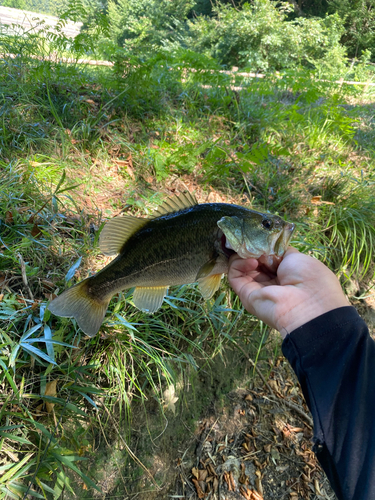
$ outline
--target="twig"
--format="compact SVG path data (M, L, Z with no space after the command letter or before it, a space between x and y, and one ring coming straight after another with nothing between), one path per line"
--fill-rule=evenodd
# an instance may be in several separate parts
M296 404L286 399L281 399L276 397L272 394L269 399L270 399L277 402L281 402L287 406L295 411L308 422L311 427L313 427L313 420Z
M34 301L34 298L31 290L28 284L26 272L26 268L25 263L21 254L19 253L17 254L20 264L21 268L22 278L24 285L29 295L30 299Z

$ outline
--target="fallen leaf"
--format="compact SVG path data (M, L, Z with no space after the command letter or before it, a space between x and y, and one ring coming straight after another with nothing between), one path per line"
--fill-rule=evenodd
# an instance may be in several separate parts
M199 470L195 467L193 467L191 472L192 472L193 475L197 480L199 476Z
M50 301L54 300L57 296L56 294L52 293L44 293L45 298Z
M198 480L193 478L192 481L195 486L197 493L199 499L203 499L205 495L204 494L198 482Z
M133 169L128 165L126 169L127 172L130 177L134 180L135 180L135 175Z
M170 410L175 414L175 404L178 400L179 398L175 396L175 388L173 384L172 384L163 392L164 399L165 405L164 403L164 408Z
M3 300L4 294L0 294L0 302Z
M218 489L219 483L219 481L216 476L213 481L213 491L216 493Z
M56 397L57 393L56 388L57 380L53 380L53 381L46 383L45 396L47 396ZM46 402L46 408L48 413L50 413L52 412L54 407L54 403L52 403Z
M54 289L55 286L53 282L45 279L42 279L41 282L46 288L51 290Z
M34 224L34 225L31 231L31 235L36 238L37 237L41 235L42 234L41 230L37 224Z
M313 196L311 199L311 203L315 205L319 205L323 204L334 205L334 203L332 202L325 201L321 200L321 196Z
M201 483L201 481L205 481L208 475L208 471L205 469L201 469L198 471L199 473L198 479Z
M314 196L311 198L311 202L314 204L319 203L321 200L321 196Z
M10 211L7 211L5 217L5 223L8 224L12 224L14 220L13 215L14 214Z

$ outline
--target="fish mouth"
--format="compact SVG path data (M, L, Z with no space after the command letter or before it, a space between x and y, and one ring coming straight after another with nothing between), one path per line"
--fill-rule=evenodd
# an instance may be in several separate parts
M274 254L281 257L285 252L288 246L295 228L295 224L293 223L286 223L284 228L283 230L277 239L274 246Z
M230 256L236 253L232 248L224 233L223 232L221 239L221 248L223 252L229 260Z

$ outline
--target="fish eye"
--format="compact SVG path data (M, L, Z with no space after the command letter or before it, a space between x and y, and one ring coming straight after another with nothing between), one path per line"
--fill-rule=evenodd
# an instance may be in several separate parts
M266 229L270 229L272 226L272 222L268 219L264 219L262 222L262 226Z

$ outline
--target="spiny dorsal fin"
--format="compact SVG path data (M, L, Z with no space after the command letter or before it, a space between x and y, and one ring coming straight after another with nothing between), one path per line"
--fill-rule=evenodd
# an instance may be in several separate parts
M99 245L100 250L106 255L115 255L119 253L124 244L129 238L131 236L147 223L149 219L145 218L139 218L129 215L125 215L121 217L115 217L107 222L100 234Z
M163 302L164 298L168 291L168 287L136 287L136 288L133 294L133 302L136 307L141 310L152 314L160 308Z
M223 274L214 274L198 280L198 285L202 295L205 300L209 300L219 287Z
M164 201L151 216L152 218L156 218L161 216L179 211L189 207L197 205L198 203L194 195L187 191L178 195L171 196Z

